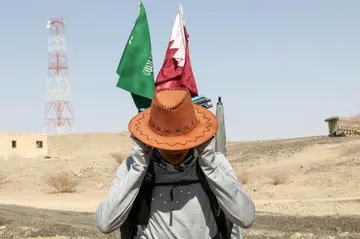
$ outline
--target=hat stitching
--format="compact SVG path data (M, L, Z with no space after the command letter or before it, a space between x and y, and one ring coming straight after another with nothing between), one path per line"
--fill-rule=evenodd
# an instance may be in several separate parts
M189 96L189 94L186 94L184 98L176 105L170 107L168 106L163 105L158 99L156 94L154 94L154 96L152 100L157 104L157 106L163 109L170 110L174 110L178 108L178 106L182 105L187 99ZM180 90L189 92L188 91L188 89L184 87L175 87L173 88L167 88L158 90L157 93L164 91L178 91Z
M210 118L206 117L206 113L202 112L200 112L197 108L196 110L198 114L202 114L204 118L205 119L207 120L206 125L206 130L204 130L200 136L196 136L194 140L189 140L184 143L180 143L170 144L166 142L160 142L155 139L153 139L149 138L149 136L143 133L143 132L140 128L140 121L144 119L144 114L141 114L141 118L140 118L136 120L137 122L134 126L136 127L136 131L139 131L141 136L145 136L147 140L153 140L159 145L167 145L171 147L173 147L176 145L180 145L184 146L189 143L193 142L194 143L200 138L204 137L206 132L210 132L212 130L208 129L213 125L210 123L208 123L212 120Z
M149 125L154 131L161 132L165 134L169 134L170 135L171 133L180 134L184 133L192 129L196 126L196 120L194 119L195 115L191 120L190 123L187 124L182 127L176 128L172 133L172 130L168 128L161 128L163 127L156 125L150 118L149 123Z

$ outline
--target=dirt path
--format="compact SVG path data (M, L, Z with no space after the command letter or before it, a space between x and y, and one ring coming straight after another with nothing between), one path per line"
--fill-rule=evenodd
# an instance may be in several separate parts
M109 238L119 238L118 232L108 235L104 235L99 232L95 225L95 216L93 213L73 212L49 210L9 205L0 205L0 238L8 239L15 238L68 238L92 238L96 239ZM255 238L280 238L284 239L289 238L325 238L347 238L351 239L360 238L360 216L324 217L303 217L287 216L276 214L264 214L259 212L254 225L251 229L245 230L246 239Z
M86 195L81 197L74 195L66 195L67 197L58 193L53 195L47 195L47 197L42 199L36 198L36 200L32 197L28 197L20 195L16 198L22 198L16 201L13 196L9 199L0 196L0 204L7 205L16 205L28 207L33 207L41 209L48 209L65 211L80 212L94 212L99 203L105 195L98 196L100 195ZM282 199L255 200L256 205L271 204L289 204L312 203L318 203L355 202L353 203L360 202L360 197L351 197L331 198L326 198L300 199L288 199L280 200ZM92 200L87 199L92 197Z
M299 199L281 200L256 200L257 203L302 203L309 202L311 203L316 202L340 202L355 201L359 201L360 203L360 197L346 197L342 198L323 198L305 199Z

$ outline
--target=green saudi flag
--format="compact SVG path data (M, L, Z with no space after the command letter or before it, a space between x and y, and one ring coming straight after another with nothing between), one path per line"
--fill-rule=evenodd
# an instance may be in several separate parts
M150 35L145 8L141 2L140 5L140 12L126 45L121 58L116 72L118 73L119 79L116 86L131 93L135 104L138 109L150 107L153 94L155 89L151 45Z

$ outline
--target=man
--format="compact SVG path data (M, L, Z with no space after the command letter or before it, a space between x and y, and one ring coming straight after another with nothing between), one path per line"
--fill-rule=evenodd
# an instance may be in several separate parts
M189 91L185 88L156 90L153 98L151 107L136 115L129 123L129 128L133 141L132 156L123 162L117 171L115 178L108 195L100 204L96 212L97 226L102 233L110 233L120 228L121 238L154 238L203 239L230 238L233 223L245 228L251 227L255 218L255 207L253 201L242 188L230 164L223 154L215 152L214 135L219 127L215 116L208 110L192 103Z

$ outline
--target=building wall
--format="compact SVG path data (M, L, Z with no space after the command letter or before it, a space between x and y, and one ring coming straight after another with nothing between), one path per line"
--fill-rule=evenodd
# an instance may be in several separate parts
M34 158L40 156L46 156L48 152L48 148L47 137L45 134L33 134L11 133L0 133L0 159L8 159L12 157Z

